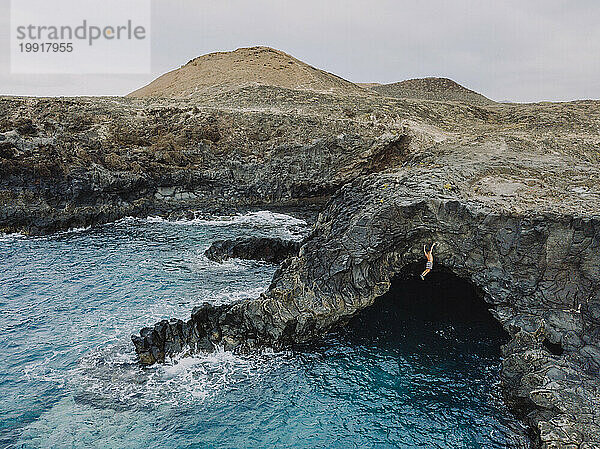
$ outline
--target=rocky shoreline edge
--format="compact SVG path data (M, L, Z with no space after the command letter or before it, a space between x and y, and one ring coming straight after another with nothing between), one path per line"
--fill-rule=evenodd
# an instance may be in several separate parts
M205 305L195 309L189 321L165 321L144 330L134 340L142 364L151 364L175 352L211 350L217 343L233 350L249 350L264 345L278 347L319 337L371 304L390 287L390 280L421 258L421 244L439 241L438 266L474 285L512 339L505 347L502 376L509 404L530 425L539 448L600 448L600 187L600 133L600 103L589 100L568 103L476 105L458 102L396 99L368 93L345 95L262 86L248 86L190 100L105 98L34 98L0 97L0 231L39 234L109 222L127 216L175 216L195 209L207 213L273 207L319 210L315 228L293 257L285 259L262 297L221 307Z
M387 291L395 275L415 275L409 272L421 259L423 243L437 241L440 268L470 282L512 339L502 349L501 383L506 402L511 410L528 424L536 447L574 447L587 449L598 446L600 428L598 375L600 367L600 350L596 339L600 308L596 306L599 237L600 217L589 218L566 214L504 214L472 201L460 201L451 195L426 195L427 186L406 185L395 174L359 180L343 188L323 212L310 236L304 241L297 254L285 259L266 292L259 298L216 307L208 304L195 308L188 322L178 320L162 321L132 337L140 362L147 366L177 354L213 351L217 346L236 351L249 351L265 346L279 349L314 340L344 323Z

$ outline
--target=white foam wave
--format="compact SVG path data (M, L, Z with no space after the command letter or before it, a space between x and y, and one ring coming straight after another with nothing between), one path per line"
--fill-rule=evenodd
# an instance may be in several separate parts
M28 381L34 380L41 382L48 382L62 388L66 385L67 381L65 376L63 364L61 363L68 355L69 351L67 348L62 350L55 350L50 354L41 359L25 364L22 369L22 377Z
M22 239L27 238L27 236L23 234L19 233L0 233L0 241L5 242L11 242L13 241Z
M69 380L80 395L102 402L111 403L121 403L133 408L167 404L178 405L191 403L200 400L207 400L225 389L229 389L252 378L271 372L289 359L285 353L276 353L269 351L247 355L239 355L219 348L211 353L197 355L192 357L176 356L169 360L165 364L143 369L135 362L135 355L127 349L114 347L84 357L77 368L72 371Z
M265 228L277 234L292 239L301 239L306 233L307 229L307 225L306 221L289 215L264 210L242 214L222 216L215 216L210 218L200 217L189 219L186 218L173 220L156 216L151 216L146 218L140 219L128 217L119 221L124 222L138 221L150 223L162 223L174 225L197 226L225 227L239 225L251 226L255 228Z
M265 210L263 211L251 212L244 214L239 214L232 216L218 216L212 219L198 219L190 220L198 224L211 225L215 226L231 224L254 224L272 226L306 226L306 221L284 214L277 213Z
M59 232L58 235L75 234L84 232L89 230L92 229L92 226L83 226L85 227L80 227L70 228L66 230Z
M258 287L254 288L250 288L245 290L229 290L222 291L208 295L205 301L215 305L228 304L239 300L250 299L255 299L259 297L266 289L265 287Z
M162 223L188 225L227 226L233 224L244 224L289 225L293 226L302 225L306 225L306 221L284 214L277 213L267 210L251 212L243 214L216 216L209 218L204 217L175 219L174 220L157 216L151 216L142 219L138 219L131 217L127 217L121 220L136 220L145 221L151 223Z
M178 409L211 400L225 390L239 388L243 384L274 372L290 360L285 353L275 353L271 351L250 355L237 355L220 348L213 352L192 357L176 357L164 365L143 369L133 362L132 353L122 352L123 347L115 347L89 355L81 360L79 367L66 375L74 394L65 397L44 413L41 418L24 427L20 442L26 447L65 447L89 437L90 432L101 441L113 447L124 447L131 442L131 423L146 423L140 430L140 439L156 429L152 424L166 414L176 413ZM150 435L141 446L150 447L152 440ZM136 442L143 441L136 437Z
M27 239L32 240L47 240L52 239L56 236L61 236L81 233L89 230L93 227L88 226L84 227L71 228L58 232L54 234L44 235L38 235L30 236L20 233L0 233L0 242L14 242L14 241Z

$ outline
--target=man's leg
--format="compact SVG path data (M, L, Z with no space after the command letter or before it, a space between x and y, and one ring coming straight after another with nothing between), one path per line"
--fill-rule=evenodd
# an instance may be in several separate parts
M421 279L424 280L426 275L430 272L430 269L426 268L428 269L425 269L421 275Z

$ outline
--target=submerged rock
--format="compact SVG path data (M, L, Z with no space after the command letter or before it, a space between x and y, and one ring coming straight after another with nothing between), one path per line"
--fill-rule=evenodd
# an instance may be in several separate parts
M220 262L229 258L236 258L254 260L260 260L272 263L278 263L290 256L297 254L300 246L300 242L278 238L260 237L242 237L234 239L222 240L215 241L211 245L204 253L209 259Z

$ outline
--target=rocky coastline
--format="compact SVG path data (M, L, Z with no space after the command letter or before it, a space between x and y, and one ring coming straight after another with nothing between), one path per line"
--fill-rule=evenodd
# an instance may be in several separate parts
M286 259L276 273L269 289L258 299L217 307L206 304L195 309L189 321L164 321L132 338L142 365L160 362L177 353L211 351L218 345L230 350L249 351L261 346L282 348L316 339L343 324L387 291L395 276L416 276L415 264L421 268L422 246L437 240L438 267L470 282L512 339L503 348L502 383L508 405L529 424L537 447L597 447L600 433L599 391L600 355L600 218L595 208L600 198L589 181L600 178L599 166L574 155L541 153L524 141L495 135L487 137L461 138L450 137L430 147L430 154L407 157L404 165L394 170L360 177L340 188L324 209L310 236L304 241L297 255ZM433 136L421 136L420 141L433 141Z
M213 100L208 104L177 100L133 100L121 98L58 99L18 98L0 97L0 231L5 233L44 234L66 229L106 223L126 216L167 215L192 210L211 212L230 212L255 206L290 208L319 205L343 184L359 175L385 169L382 159L393 157L403 146L403 135L365 129L365 124L345 118L326 120L320 115L264 111L233 111L226 107L215 108ZM242 92L240 101L249 93Z
M0 231L38 234L108 222L127 216L184 214L188 211L230 212L250 207L316 209L321 211L311 234L283 260L269 288L258 298L216 307L206 304L195 308L189 320L162 321L132 337L141 364L161 363L172 355L214 350L217 345L230 350L248 351L264 346L280 348L317 339L375 303L393 284L394 276L416 276L414 267L421 264L422 244L438 241L436 267L471 283L512 339L503 348L502 383L508 405L530 425L538 448L600 448L600 186L600 103L594 102L524 105L489 105L391 98L370 92L348 94L310 92L267 86L252 86L191 99L66 98L62 99L0 97Z
M596 447L599 418L596 405L600 399L598 380L600 363L598 340L598 263L585 261L597 257L600 218L588 219L566 215L525 217L491 212L475 203L464 203L451 198L428 200L424 197L412 198L408 191L395 184L393 197L388 194L384 206L373 198L386 185L394 185L391 177L376 182L373 190L360 183L343 193L357 197L366 189L370 194L351 211L344 213L349 199L338 197L323 214L312 235L301 248L299 256L287 259L275 276L271 287L259 299L217 307L206 304L195 309L189 321L164 321L132 338L142 364L151 364L180 353L214 350L218 345L230 350L249 351L261 346L282 348L316 339L374 303L390 286L394 275L417 276L413 266L420 261L422 244L437 241L441 268L473 283L496 318L511 336L511 341L503 347L502 382L507 401L513 410L528 422L540 447ZM559 254L571 261L566 267Z

